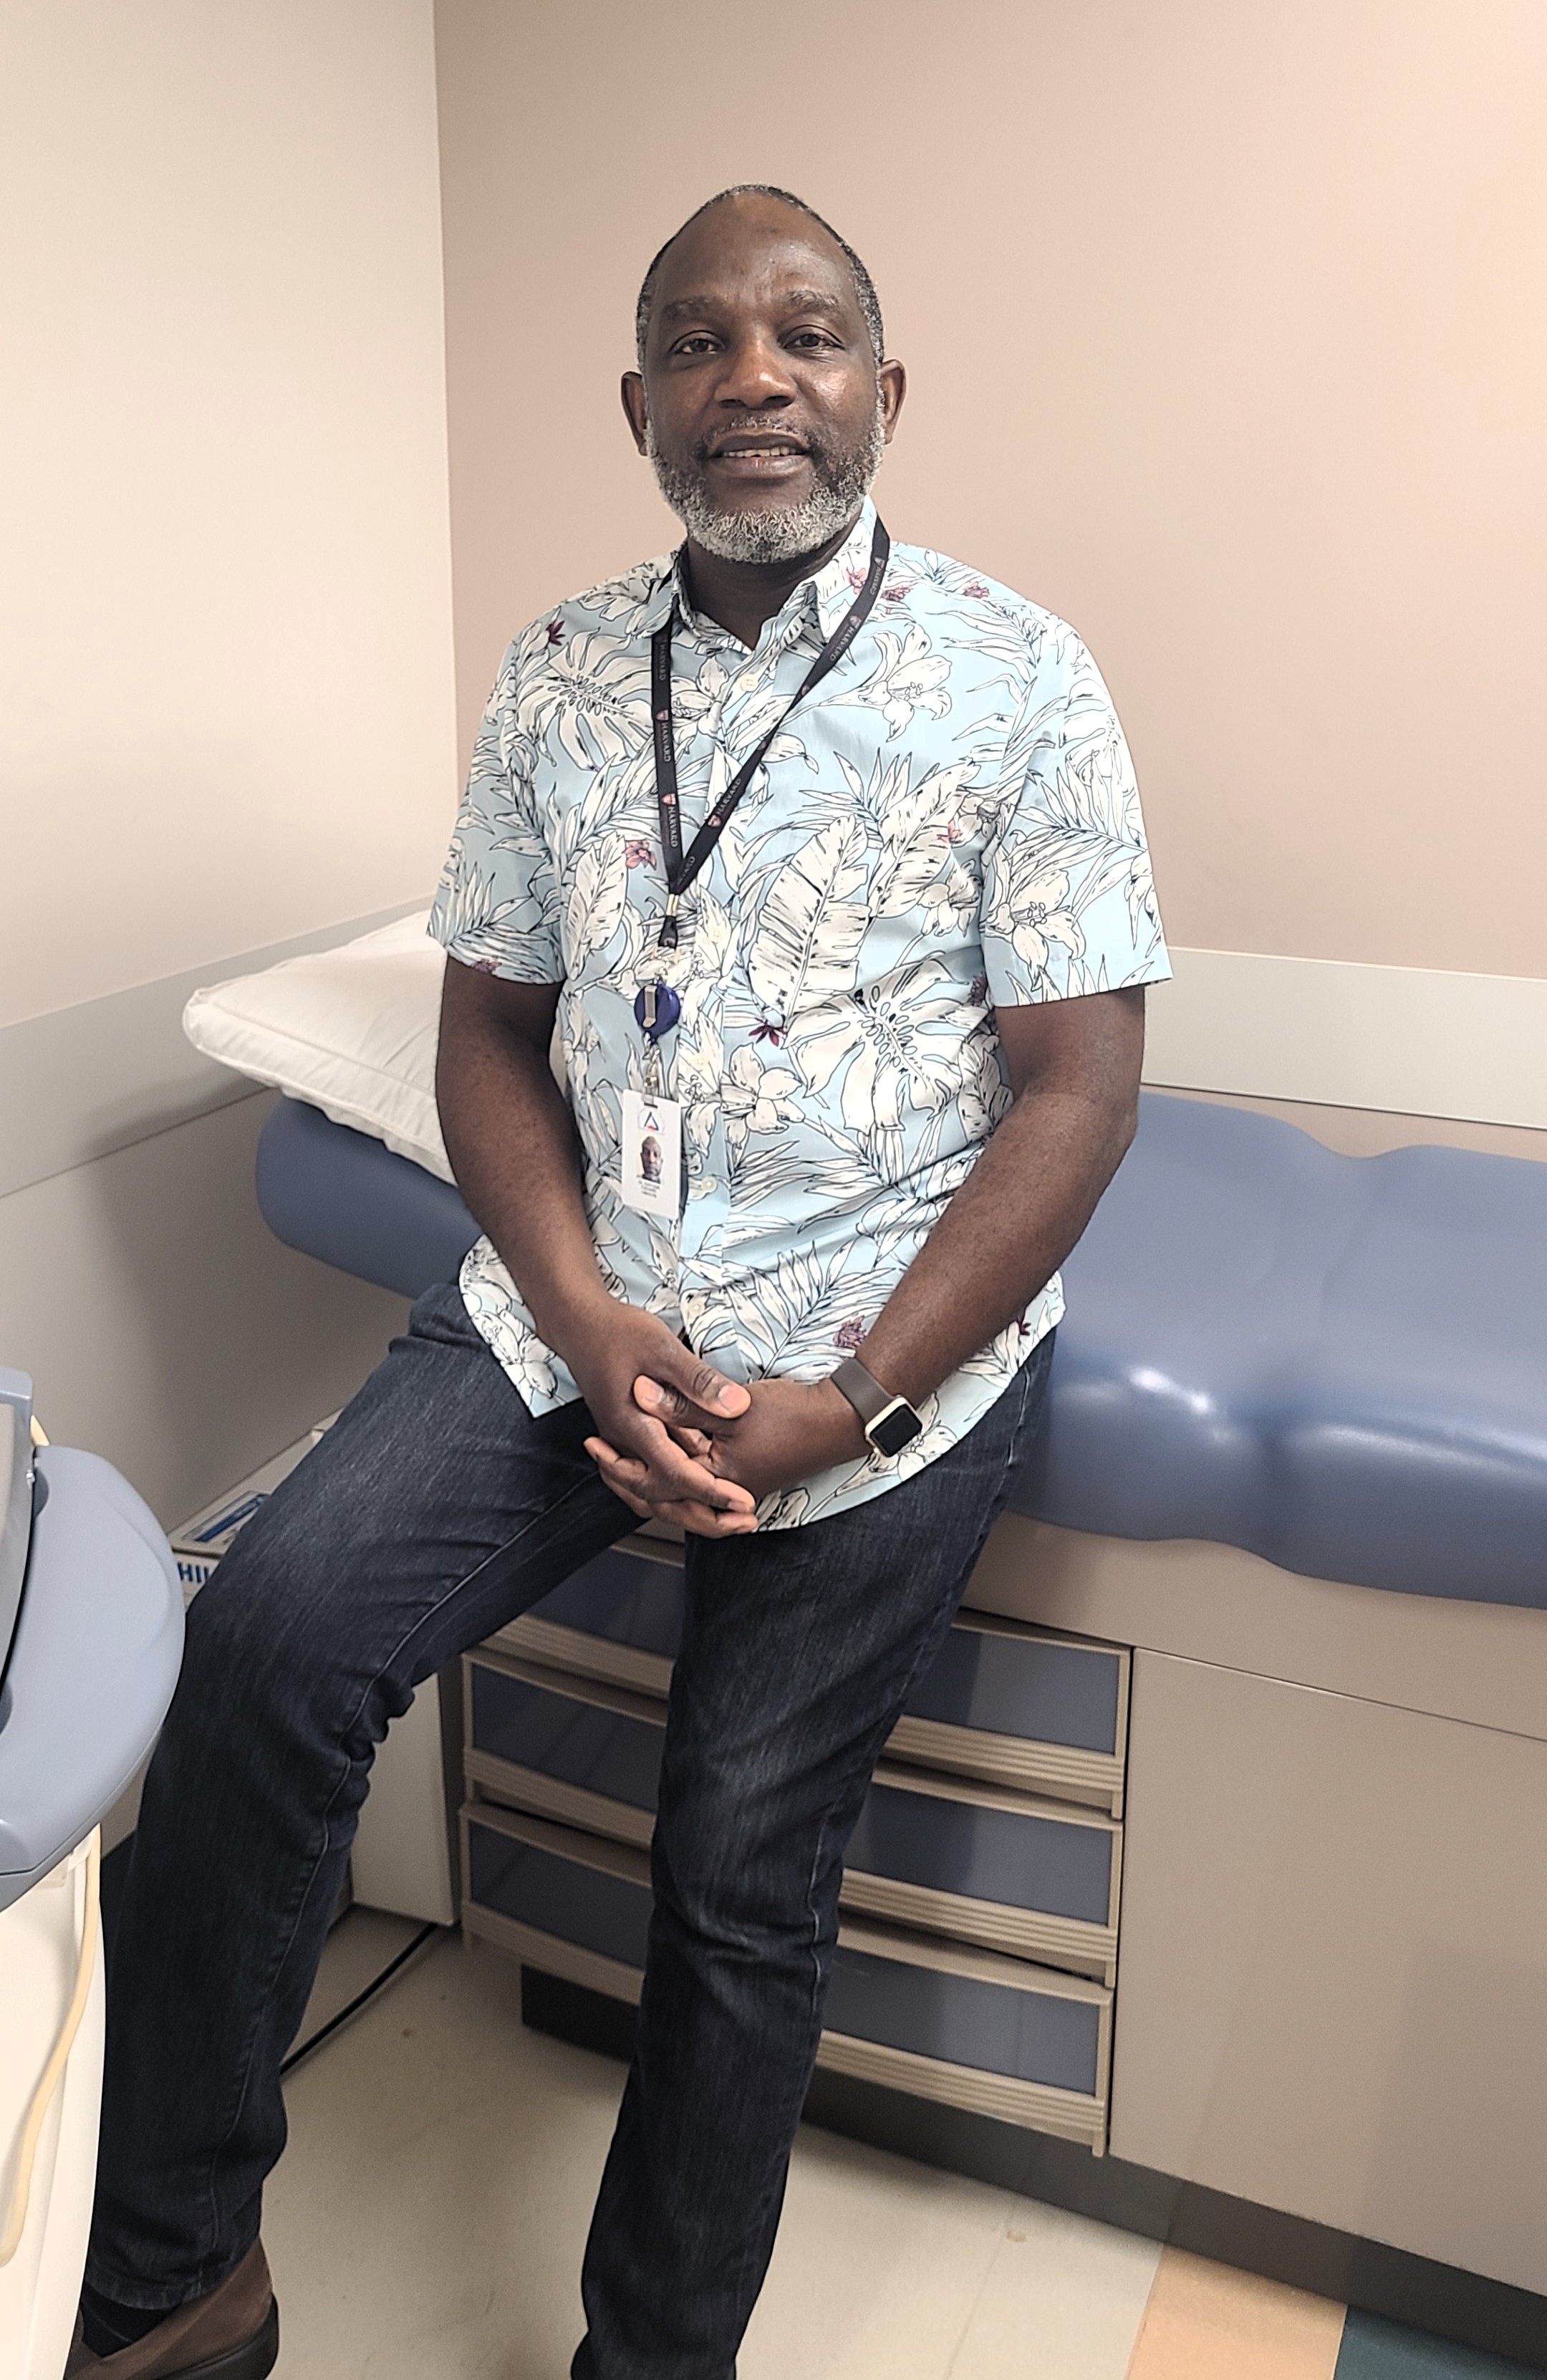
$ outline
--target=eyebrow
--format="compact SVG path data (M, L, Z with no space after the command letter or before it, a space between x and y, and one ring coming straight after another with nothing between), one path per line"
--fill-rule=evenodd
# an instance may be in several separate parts
M779 302L788 311L818 311L833 316L841 315L845 310L842 299L834 294L811 289L799 289L784 294ZM675 321L712 311L725 299L707 295L699 295L668 301L660 310L661 319Z

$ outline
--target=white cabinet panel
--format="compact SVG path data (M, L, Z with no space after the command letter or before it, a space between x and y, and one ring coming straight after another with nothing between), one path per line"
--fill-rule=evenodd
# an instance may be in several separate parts
M1134 1659L1120 1977L1116 2006L1111 2148L1119 2156L1541 2292L1547 2283L1547 1745L1534 1740L1143 1652Z

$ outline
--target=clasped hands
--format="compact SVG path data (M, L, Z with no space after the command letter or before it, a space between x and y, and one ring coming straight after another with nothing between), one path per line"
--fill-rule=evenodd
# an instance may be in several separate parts
M714 1537L751 1533L757 1529L756 1507L765 1497L866 1451L866 1440L854 1409L832 1384L771 1378L746 1387L728 1378L678 1339L659 1318L609 1300L610 1313L598 1318L566 1356L597 1427L585 1444L607 1485L637 1516L675 1522L691 1534Z

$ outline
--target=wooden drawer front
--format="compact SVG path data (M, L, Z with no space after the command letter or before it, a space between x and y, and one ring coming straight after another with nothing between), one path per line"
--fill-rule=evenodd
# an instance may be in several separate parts
M834 1956L820 2064L1078 2140L1099 2150L1104 2143L1110 2060L1111 1994L1097 1984L986 1952L965 1950L870 1923L845 1923ZM652 1897L645 1854L535 1817L472 1803L463 1812L468 1929L502 1944L536 1967L626 1998L637 1998L647 1943Z
M680 1637L683 1604L681 1553L664 1545L658 1557L615 1548L595 1559L488 1641L496 1647L551 1667L570 1669L638 1691L665 1694Z
M963 1612L953 1626L941 1653L917 1689L888 1745L892 1756L1044 1791L1121 1812L1130 1657L1127 1648L1055 1635L1007 1620Z
M844 1889L845 1907L1094 1974L1110 1985L1115 1979L1121 1862L1121 1827L1109 1818L1073 1805L932 1776L888 1763L878 1770L849 1846Z
M664 1706L629 1696L636 1708L620 1707L626 1697L591 1682L479 1655L466 1663L465 1768L469 1781L497 1794L506 1787L514 1797L554 1816L635 1842L649 1842L656 1803L664 1733Z

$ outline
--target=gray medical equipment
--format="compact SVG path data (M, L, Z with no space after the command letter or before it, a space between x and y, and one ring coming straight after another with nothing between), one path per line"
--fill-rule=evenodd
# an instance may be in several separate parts
M0 2366L8 2380L56 2380L67 2355L85 2255L92 2192L102 2072L104 2002L100 1941L98 1822L117 1800L152 1745L171 1697L182 1655L183 1603L171 1551L149 1511L107 1464L87 1453L34 1444L30 1382L19 1372L0 1370Z
M18 1371L0 1369L0 1911L16 1901L83 1840L128 1784L158 1732L177 1678L183 1638L183 1600L167 1542L145 1505L104 1461L74 1449L32 1447L30 1381Z

